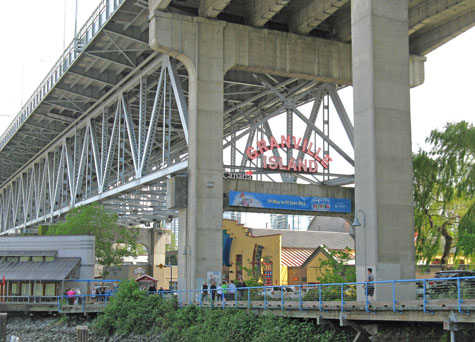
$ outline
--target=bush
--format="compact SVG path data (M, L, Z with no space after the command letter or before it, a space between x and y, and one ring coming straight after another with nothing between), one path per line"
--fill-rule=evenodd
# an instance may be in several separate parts
M315 342L332 341L341 342L350 340L346 333L327 330L321 327L316 327L312 322L276 317L271 314L264 316L256 316L252 311L228 309L214 309L194 307L177 308L176 300L164 299L159 295L149 295L144 291L139 289L137 283L129 281L120 284L117 294L112 298L102 314L97 317L92 325L92 329L99 335L111 335L115 334L125 336L132 335L160 335L160 341L167 342L206 342L210 341L229 342Z

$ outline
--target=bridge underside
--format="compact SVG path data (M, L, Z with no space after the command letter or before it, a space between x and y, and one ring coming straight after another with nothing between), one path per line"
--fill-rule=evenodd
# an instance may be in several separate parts
M207 272L221 269L220 240L224 192L223 171L237 172L252 171L258 180L292 184L290 192L301 183L332 187L356 183L356 208L363 212L364 228L356 231L358 279L364 280L366 266L374 267L378 279L412 278L414 258L411 189L412 180L409 105L409 87L421 84L424 78L424 55L475 24L475 5L474 1L421 0L401 1L390 6L384 1L240 1L149 0L116 0L102 3L0 140L0 223L2 232L13 232L61 218L73 207L97 201L118 214L124 224L150 224L180 215L181 288L199 288ZM248 147L263 148L268 155L288 163L292 159L305 158L305 151L282 146L267 152L263 144L271 145L271 138L298 135L331 156L335 164L312 173L289 172L281 173L264 168L263 160L249 158ZM166 179L175 174L188 174L188 204L179 213L166 207ZM353 121L338 98L338 89L354 85L355 116ZM330 120L340 126L343 138L336 140L330 133Z

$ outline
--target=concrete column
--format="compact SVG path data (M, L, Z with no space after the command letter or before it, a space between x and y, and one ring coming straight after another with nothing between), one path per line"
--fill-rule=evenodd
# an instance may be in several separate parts
M199 289L206 279L207 271L221 271L222 267L223 157L223 125L224 45L224 22L199 18L179 17L173 21L174 16L162 13L151 18L150 39L152 48L182 61L186 67L189 76L188 139L188 180L187 209L180 210L179 245L179 289ZM158 20L158 15L164 15L165 18Z
M188 148L189 154L187 229L189 241L190 274L192 279L191 288L198 289L206 281L207 271L222 271L222 261L223 165L223 132L224 64L223 22L206 21L197 25L197 48L194 63L194 68L189 68L189 141Z
M376 280L415 278L414 227L412 197L412 165L409 86L408 13L408 1L364 0L356 0L351 2L352 24L352 66L354 93L355 126L356 208L364 212L366 219L366 227L356 227L356 248L357 281L366 281L366 267L372 267ZM392 295L392 285L378 285L375 294L376 299L390 299ZM398 299L409 298L414 295L410 290L398 285L396 293ZM358 295L361 299L363 292L360 288ZM362 214L358 217L362 222Z

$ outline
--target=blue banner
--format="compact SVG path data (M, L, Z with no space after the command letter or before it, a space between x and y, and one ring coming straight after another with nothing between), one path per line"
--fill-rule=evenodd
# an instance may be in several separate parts
M307 197L256 193L244 192L230 191L229 198L229 206L260 208L279 209L306 211L331 212L351 212L351 199Z

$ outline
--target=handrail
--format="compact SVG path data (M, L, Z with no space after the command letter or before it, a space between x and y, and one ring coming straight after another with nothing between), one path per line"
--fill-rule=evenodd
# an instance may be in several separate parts
M16 132L29 117L62 77L69 69L73 63L91 41L95 38L98 33L105 25L125 0L101 0L101 2L88 19L57 61L37 88L26 102L22 108L4 132L0 138L0 151L4 150L3 149ZM83 45L83 49L78 52L78 41Z
M225 308L230 305L236 308L245 308L252 309L256 304L265 310L276 307L271 299L275 292L281 291L275 295L275 301L280 302L280 310L285 310L285 302L299 303L297 307L290 305L290 307L300 310L309 310L303 304L307 302L318 302L317 311L324 311L324 302L340 302L340 309L343 313L345 309L346 290L353 289L358 285L365 285L365 298L364 302L365 311L369 312L374 303L369 301L368 290L368 283L381 286L390 285L392 292L392 312L402 312L403 307L397 308L398 301L396 288L398 284L422 283L423 287L422 300L424 313L428 312L427 307L428 302L433 299L429 290L439 287L448 294L448 287L444 289L443 284L457 287L456 297L451 299L456 300L458 312L462 313L464 298L468 295L475 300L475 276L468 277L432 278L420 279L386 280L367 282L357 282L297 285L293 288L298 289L298 293L294 292L294 298L284 296L284 290L293 286L262 286L240 287L236 288L235 292L218 293L219 289L171 290L163 290L147 292L152 295L156 294L169 299L176 298L179 306L188 305L197 305L204 308L207 302L212 309L220 302L220 307ZM106 306L110 298L116 294L111 288L111 292L102 294L82 294L54 296L2 296L2 304L21 303L27 302L32 305L48 303L52 304L56 301L59 312L62 312L67 303L73 301L68 305L78 308L74 305L81 305L84 312L89 305L101 304ZM91 283L103 283L122 282L119 280L81 279L71 281ZM309 299L303 295L303 289L318 289L314 296ZM333 287L337 290L329 292L335 297L325 298L325 291ZM468 288L462 285L468 280L473 280ZM247 301L247 305L243 304Z

